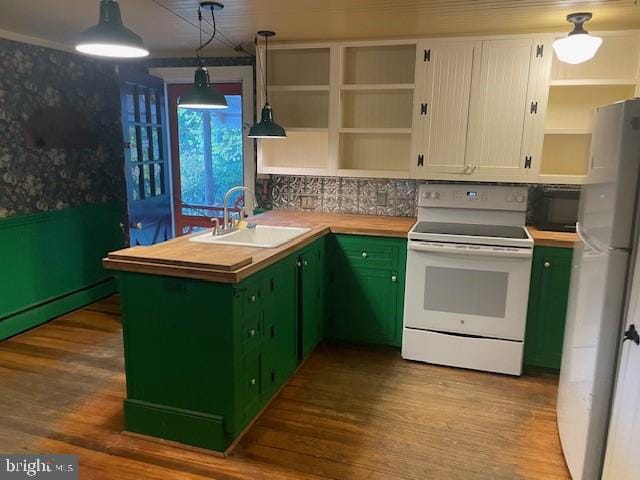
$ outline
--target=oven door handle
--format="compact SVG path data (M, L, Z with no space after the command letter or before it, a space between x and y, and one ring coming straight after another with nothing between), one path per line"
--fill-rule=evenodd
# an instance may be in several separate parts
M434 245L417 242L409 242L409 249L420 252L447 254L472 255L477 256L486 256L506 258L519 258L523 259L532 257L533 253L533 249L526 248L518 249L506 249L485 247L473 248L458 248L454 246L444 245Z

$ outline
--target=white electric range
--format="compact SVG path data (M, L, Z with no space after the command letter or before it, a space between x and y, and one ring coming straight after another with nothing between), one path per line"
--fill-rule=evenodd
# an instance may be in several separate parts
M524 225L527 206L527 188L486 185L420 185L418 207L418 221L409 232L402 354L404 359L516 375L521 372L533 246L533 241Z

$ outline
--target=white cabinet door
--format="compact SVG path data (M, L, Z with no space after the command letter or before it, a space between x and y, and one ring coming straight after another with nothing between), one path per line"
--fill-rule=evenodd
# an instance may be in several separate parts
M474 52L477 42L471 41L449 41L427 40L422 43L423 58L419 59L416 92L416 102L414 126L417 142L416 154L413 168L414 178L428 178L433 174L451 173L460 174L465 173L468 120Z
M543 65L549 63L545 57L550 57L550 52L541 53L538 43L532 38L483 40L480 60L474 65L469 124L466 153L466 162L473 170L473 176L496 180L535 176L530 173L537 170L533 164L539 160L536 150L539 143L534 136L536 131L534 121L543 118L541 101L538 97L538 74ZM539 137L543 130L537 128Z

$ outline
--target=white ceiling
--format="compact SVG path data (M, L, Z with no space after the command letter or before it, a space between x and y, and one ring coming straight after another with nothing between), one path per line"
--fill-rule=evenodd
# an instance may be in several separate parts
M595 19L587 25L592 30L610 30L640 28L640 6L637 0L598 0L586 1L564 0L222 0L226 7L215 16L222 35L207 55L233 52L228 44L249 43L258 29L276 30L280 41L358 39L466 34L509 33L539 31L568 31L569 26L564 19L567 13L578 11L592 11ZM37 38L71 47L77 32L97 22L99 0L0 0L0 30ZM198 41L198 29L166 10L164 6L197 25L197 0L120 0L123 17L126 25L143 37L153 56L191 55Z

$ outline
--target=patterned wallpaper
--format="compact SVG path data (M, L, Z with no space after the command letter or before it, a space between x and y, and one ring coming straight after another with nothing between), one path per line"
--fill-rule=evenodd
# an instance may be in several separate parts
M0 218L117 199L123 201L125 193L123 170L123 150L120 120L119 88L113 63L95 61L74 54L7 40L0 38L0 143ZM46 111L77 112L82 119L84 133L91 132L91 146L74 146L79 142L63 141L63 147L49 148L30 147L24 126Z
M456 183L454 182L429 182L417 180L406 180L351 178L266 175L259 175L256 184L256 192L258 201L262 207L280 210L304 210L332 213L350 213L399 216L417 216L417 202L418 186L422 183ZM530 201L527 216L531 220L534 206ZM529 185L529 199L532 199L531 191L539 186ZM575 189L579 186L562 185L563 188ZM519 187L523 184L511 184Z

